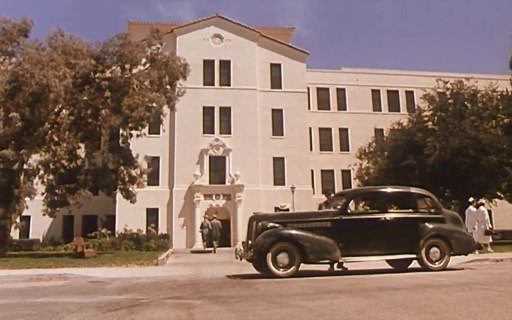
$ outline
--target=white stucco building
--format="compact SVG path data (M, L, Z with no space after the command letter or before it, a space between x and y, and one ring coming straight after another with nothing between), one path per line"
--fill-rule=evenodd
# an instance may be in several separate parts
M170 24L128 22L128 30L134 39L143 39L153 26L166 32L164 50L169 50L186 59L191 69L189 77L183 85L186 89L174 112L168 112L164 123L148 128L148 135L133 142L134 152L151 157L149 165L154 169L148 178L148 188L139 190L137 204L131 204L118 196L115 200L97 195L80 208L51 219L41 215L41 200L36 198L22 218L28 224L21 230L13 230L13 237L68 239L75 234L85 234L102 226L118 230L125 228L145 230L151 223L157 226L160 232L170 233L175 248L190 248L200 245L199 224L203 216L217 214L224 227L223 246L234 246L245 236L247 219L254 212L270 212L279 207L301 210L314 209L324 198L323 193L356 186L353 169L356 151L375 135L382 137L393 122L406 117L420 101L422 90L433 87L437 78L451 79L471 77L480 83L495 82L504 87L511 85L507 76L365 69L336 69L330 70L308 69L306 63L309 52L290 44L293 28L248 26L219 15L215 15L180 24ZM494 209L495 228L512 229L512 212L506 204Z

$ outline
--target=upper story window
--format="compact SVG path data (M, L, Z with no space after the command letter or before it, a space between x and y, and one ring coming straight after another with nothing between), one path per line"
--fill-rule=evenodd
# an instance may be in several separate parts
M329 88L325 88L317 87L317 109L320 110L331 110L330 101L330 92Z
M308 110L311 110L311 98L310 89L311 88L307 87L307 106Z
M226 156L209 156L209 184L223 185L226 184Z
M351 170L346 169L342 169L341 172L342 184L342 188L343 190L352 188L352 179Z
M272 109L272 136L276 137L280 137L284 136L284 122L283 109Z
M283 186L286 184L285 173L285 158L283 157L274 157L273 160L273 182L274 186Z
M147 186L159 186L160 180L159 182L160 172L160 157L156 156L150 156L148 160L148 168L149 172L147 176Z
M339 135L340 151L343 152L349 152L350 150L349 136L349 132L348 128L339 128Z
M319 145L320 151L331 152L333 151L332 128L319 128Z
M203 85L206 86L214 86L215 84L215 60L203 60Z
M150 120L148 127L148 134L151 135L160 135L161 133L161 129L162 123L161 118L159 114L153 114Z
M232 132L231 107L220 107L219 110L220 114L220 118L219 129L221 135L231 135Z
M204 106L203 109L203 134L215 134L215 107L211 106Z
M312 153L313 149L313 131L311 127L309 127L309 149Z
M376 128L374 129L375 141L376 145L379 146L383 144L384 142L384 129L380 128Z
M382 111L382 107L381 96L380 90L376 89L372 89L371 91L372 99L372 107L374 112L380 112Z
M282 65L279 63L271 63L270 66L270 73L271 89L282 89Z
M310 171L311 181L311 185L313 192L313 194L316 194L315 187L315 178L314 171L312 168Z
M410 90L406 90L405 92L406 98L406 104L407 112L410 113L414 113L415 111L415 98L414 91Z
M231 86L231 61L229 60L220 60L219 63L219 85L222 86L227 86L227 87Z
M400 112L400 102L399 91L397 90L387 90L388 112Z
M340 111L347 111L346 88L336 88L337 100L337 110Z

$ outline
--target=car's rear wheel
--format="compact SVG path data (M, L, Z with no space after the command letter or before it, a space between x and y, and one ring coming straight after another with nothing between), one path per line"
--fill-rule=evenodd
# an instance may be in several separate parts
M296 246L290 243L286 242L279 242L272 246L268 252L266 256L266 266L271 274L277 277L290 277L297 273L299 269L301 262L301 258L300 253Z
M447 266L450 260L451 256L451 252L450 248L448 244L445 240L437 238L429 238L423 242L420 248L418 259L419 264L425 269L433 271L437 271L444 270Z
M411 264L413 261L413 259L395 259L393 260L386 260L386 261L393 269L402 271L407 269Z

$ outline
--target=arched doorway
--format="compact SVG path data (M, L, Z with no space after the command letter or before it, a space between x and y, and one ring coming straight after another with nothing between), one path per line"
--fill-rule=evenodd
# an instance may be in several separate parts
M230 214L229 210L225 207L209 207L205 214L210 219L212 219L214 214L216 215L218 220L221 222L222 228L221 237L219 243L219 247L231 247L231 223ZM213 246L210 242L209 246Z

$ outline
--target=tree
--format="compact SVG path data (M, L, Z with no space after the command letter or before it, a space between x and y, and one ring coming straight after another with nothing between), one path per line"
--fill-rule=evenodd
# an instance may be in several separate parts
M512 113L511 94L508 90L502 91L494 84L481 89L471 79L448 81L438 80L437 85L423 95L424 106L419 108L404 121L395 123L384 141L380 143L374 140L359 150L356 156L359 161L357 165L356 177L362 185L372 185L391 184L417 186L430 190L446 203L463 203L471 196L491 199L504 198L512 201Z
M0 182L0 255L5 254L11 228L26 207L26 199L34 197L41 188L46 215L54 216L61 208L76 206L93 192L100 191L111 197L118 193L131 202L136 202L135 188L143 186L144 167L133 153L129 144L132 138L142 136L151 119L163 116L166 110L172 110L183 91L179 84L189 74L188 65L174 54L162 51L162 35L155 31L145 42L133 42L126 33L121 33L103 42L92 44L59 30L49 34L44 42L28 38L33 23L26 19L16 21L2 18L0 25Z

